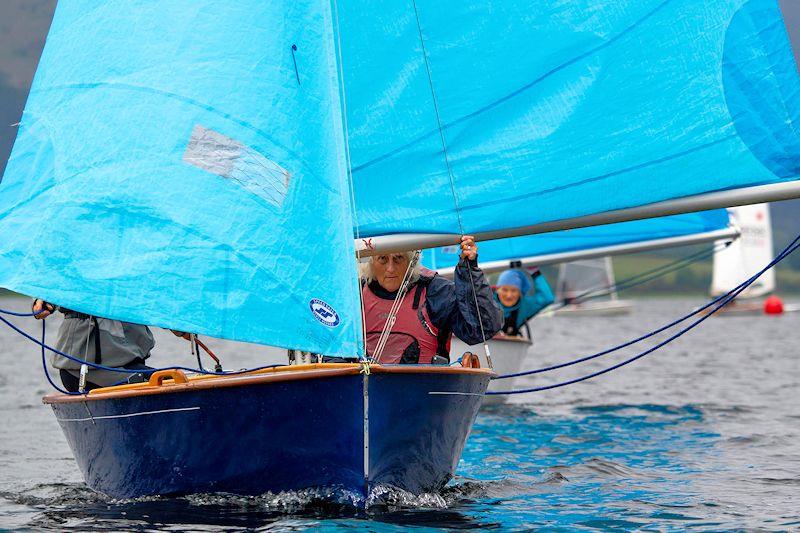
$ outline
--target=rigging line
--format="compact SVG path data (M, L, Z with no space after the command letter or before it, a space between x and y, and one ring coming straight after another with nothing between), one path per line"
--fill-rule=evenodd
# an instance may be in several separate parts
M437 98L435 92L428 56L421 28L421 24L417 7L416 0L412 0L424 62L432 98L432 102L434 110L443 151L443 155L450 183L459 229L462 235L464 234L463 222L461 216L458 198L448 152L441 118Z
M654 280L660 277L679 270L699 261L703 260L725 249L730 245L731 242L726 242L723 246L718 245L706 250L702 250L694 254L676 260L620 281L608 286L592 288L573 298L568 302L564 300L549 310L550 312L557 311L562 308L574 303L579 303L604 296L616 291L620 292Z
M559 369L592 360L638 343L643 340L650 338L683 322L702 312L727 298L729 299L708 314L713 314L716 310L725 305L764 273L800 247L800 234L790 244L763 269L755 275L743 282L726 293L712 300L703 306L676 320L636 339L597 353L570 361L538 369L498 376L491 379L505 379L527 375L537 374ZM673 340L695 326L691 324L687 329L672 337ZM737 293L731 298L730 296L733 292Z
M46 325L44 317L41 321L42 322L41 345L41 350L42 368L47 380L54 389L63 394L68 395L83 395L79 392L70 392L58 386L54 381L50 375L47 367L45 343L46 339Z
M339 78L339 90L342 113L342 120L347 178L350 192L350 207L352 220L355 231L355 237L357 241L361 239L356 204L356 198L349 141L349 129L347 99L344 78L344 74L338 4L337 0L333 0L336 41L337 67ZM358 295L360 311L362 340L364 352L361 357L366 360L367 332L365 320L365 309L360 280L360 261L356 256L356 271L358 283Z
M44 309L38 313L32 313L34 312L28 313L17 312L13 311L4 309L0 309L0 314L6 314L11 316L22 317L34 317L38 314L44 312Z
M458 225L461 235L465 234L454 177L450 161L442 122L434 86L427 52L421 26L416 0L412 1L419 38L434 109L446 167L451 188ZM490 353L477 296L472 269L469 258L465 257L464 259L470 280L470 284L485 354L490 368L492 367Z
M35 338L15 325L5 318L0 315L0 322L4 323L17 333L31 341L35 344L42 347L51 352L62 356L72 361L80 364L84 364L95 369L111 371L121 373L128 373L132 374L139 373L151 374L158 371L165 370L180 370L188 372L207 375L224 376L239 375L266 369L285 366L284 364L275 364L267 365L235 371L215 372L207 371L181 366L170 366L166 367L140 370L121 368L123 367L111 367L97 363L90 362L71 355L61 351Z
M487 392L486 395L505 395L544 391L562 387L588 380L607 373L640 359L673 341L694 328L707 319L738 296L743 291L759 278L768 269L797 249L800 245L796 245L787 253L763 269L758 273L741 284L735 289L726 293L724 301L720 302L714 309L674 335L651 348L633 357L605 369L574 379L550 385L526 389Z
M725 249L730 245L732 240L721 245L716 245L708 249L675 261L636 276L623 280L612 285L612 290L622 291L650 281L658 277L674 272L692 264L703 260ZM661 273L660 269L666 270Z

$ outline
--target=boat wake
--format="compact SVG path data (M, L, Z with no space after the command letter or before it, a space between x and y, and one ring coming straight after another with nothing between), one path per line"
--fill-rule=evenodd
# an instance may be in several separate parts
M22 490L0 492L0 499L26 508L35 513L25 525L38 530L105 530L130 527L134 524L149 526L193 525L256 528L287 519L304 521L309 520L350 518L375 520L392 523L421 525L439 523L444 512L456 523L469 519L453 508L486 498L503 498L519 489L513 481L482 481L462 479L439 492L416 495L392 486L376 486L366 499L354 492L339 488L320 488L245 496L223 493L198 494L172 497L156 496L122 500L116 500L94 491L82 483L63 483L41 484Z

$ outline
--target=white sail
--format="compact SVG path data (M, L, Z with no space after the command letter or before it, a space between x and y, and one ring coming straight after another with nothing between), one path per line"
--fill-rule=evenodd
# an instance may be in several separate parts
M592 294L606 290L614 285L613 267L610 257L597 258L571 262L562 264L559 269L556 296L557 301L561 301L584 298ZM609 296L613 300L617 298L616 291L612 291Z
M773 258L772 234L768 204L762 203L732 208L729 210L733 220L741 229L741 237L714 256L712 282L710 292L712 296L723 294L731 290L766 266ZM758 297L775 290L775 271L771 269L766 272L753 284L741 293L740 297L749 298Z

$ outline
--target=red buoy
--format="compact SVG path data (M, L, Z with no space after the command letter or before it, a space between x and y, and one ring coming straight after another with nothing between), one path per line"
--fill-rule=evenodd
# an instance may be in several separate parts
M764 310L765 314L772 315L779 315L784 312L783 303L781 299L777 296L773 295L767 298L764 302Z

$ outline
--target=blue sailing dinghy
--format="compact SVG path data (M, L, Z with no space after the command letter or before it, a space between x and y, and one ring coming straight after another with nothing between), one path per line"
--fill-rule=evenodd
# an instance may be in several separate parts
M35 296L90 315L365 361L355 238L362 255L454 244L463 232L486 240L800 196L800 142L795 125L800 121L800 84L776 0L663 1L435 0L346 1L72 0L59 2L0 188L0 287ZM451 476L492 372L475 368L349 364L280 369L241 375L189 377L174 371L153 375L149 383L48 398L90 487L119 497L204 491L252 493L310 487L342 487L363 496L377 483L417 492L439 489Z
M178 370L153 374L148 383L98 389L85 396L50 395L43 400L51 405L88 484L95 489L119 499L145 495L223 492L252 495L313 487L339 489L339 496L361 505L375 487L398 487L416 494L439 490L451 479L491 376L490 370L459 367L392 366L345 364L319 364L302 366L285 366L244 375L188 377Z

